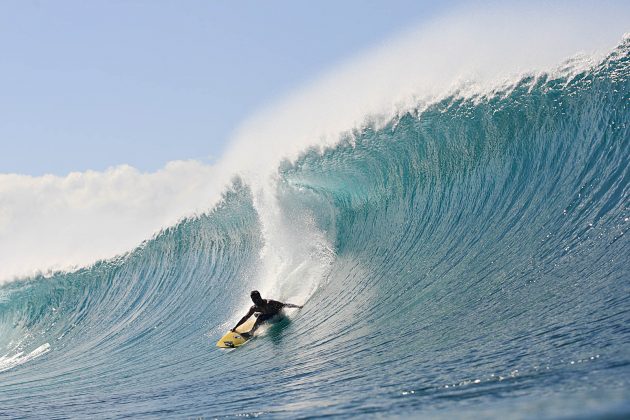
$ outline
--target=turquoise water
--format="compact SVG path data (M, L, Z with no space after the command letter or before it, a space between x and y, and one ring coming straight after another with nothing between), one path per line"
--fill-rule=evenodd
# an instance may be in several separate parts
M492 416L509 418L630 416L630 109L630 42L628 38L602 62L575 75L525 77L510 88L487 96L463 98L456 95L398 118L379 128L366 128L345 137L332 149L306 151L297 161L281 163L274 188L261 193L237 178L213 211L167 229L129 254L77 271L0 285L0 414L9 417L215 417L232 416L289 417L420 416L439 418ZM264 296L305 305L239 349L222 351L213 344L245 312L251 288L259 288Z

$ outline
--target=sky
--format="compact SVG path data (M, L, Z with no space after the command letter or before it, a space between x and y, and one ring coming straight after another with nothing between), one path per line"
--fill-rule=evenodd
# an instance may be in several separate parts
M426 22L457 4L453 1L374 0L326 1L180 1L126 0L90 1L4 0L0 5L0 172L39 176L46 174L65 175L73 171L102 170L126 163L146 173L158 170L170 161L191 159L211 164L219 159L237 126L250 115L332 67L396 34Z

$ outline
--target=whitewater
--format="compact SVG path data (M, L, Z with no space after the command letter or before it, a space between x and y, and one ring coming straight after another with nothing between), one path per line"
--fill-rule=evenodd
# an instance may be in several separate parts
M514 17L495 13L470 18L470 14L448 18L363 57L248 121L236 134L230 151L214 166L175 161L159 172L147 175L129 167L57 177L0 176L0 247L0 415L8 417L84 418L89 417L295 417L416 416L433 418L629 416L630 412L630 109L630 37L608 24L601 39L579 40L581 55L556 32L584 31L586 24L604 28L596 12L583 21L553 17L535 43L520 39L535 15ZM246 312L251 289L259 289L263 296L304 305L239 349L222 351L213 343ZM498 39L510 47L492 59L470 46ZM431 65L406 53L417 48L425 59L446 45L456 49ZM400 67L403 56L406 71L387 78L391 67ZM556 35L553 55L540 47ZM383 82L366 93L363 87L374 79ZM334 108L337 95L351 97ZM461 73L462 61L474 63ZM448 36L435 35L453 27Z

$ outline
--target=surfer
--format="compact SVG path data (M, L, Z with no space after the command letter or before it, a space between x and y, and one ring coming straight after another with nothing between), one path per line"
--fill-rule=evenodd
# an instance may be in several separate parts
M283 308L302 308L302 306L288 303L284 303L269 299L263 299L258 291L254 290L249 294L254 304L247 313L236 325L236 326L229 331L236 332L235 330L255 313L259 313L259 314L253 327L248 333L241 333L241 335L247 337L251 336L258 327L264 322L269 320L280 313Z

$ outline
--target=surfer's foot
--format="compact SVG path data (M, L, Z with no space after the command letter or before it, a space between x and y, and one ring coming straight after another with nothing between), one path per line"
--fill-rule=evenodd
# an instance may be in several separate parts
M251 338L252 335L250 333L246 332L242 333L240 335L245 338L249 338L247 339Z

